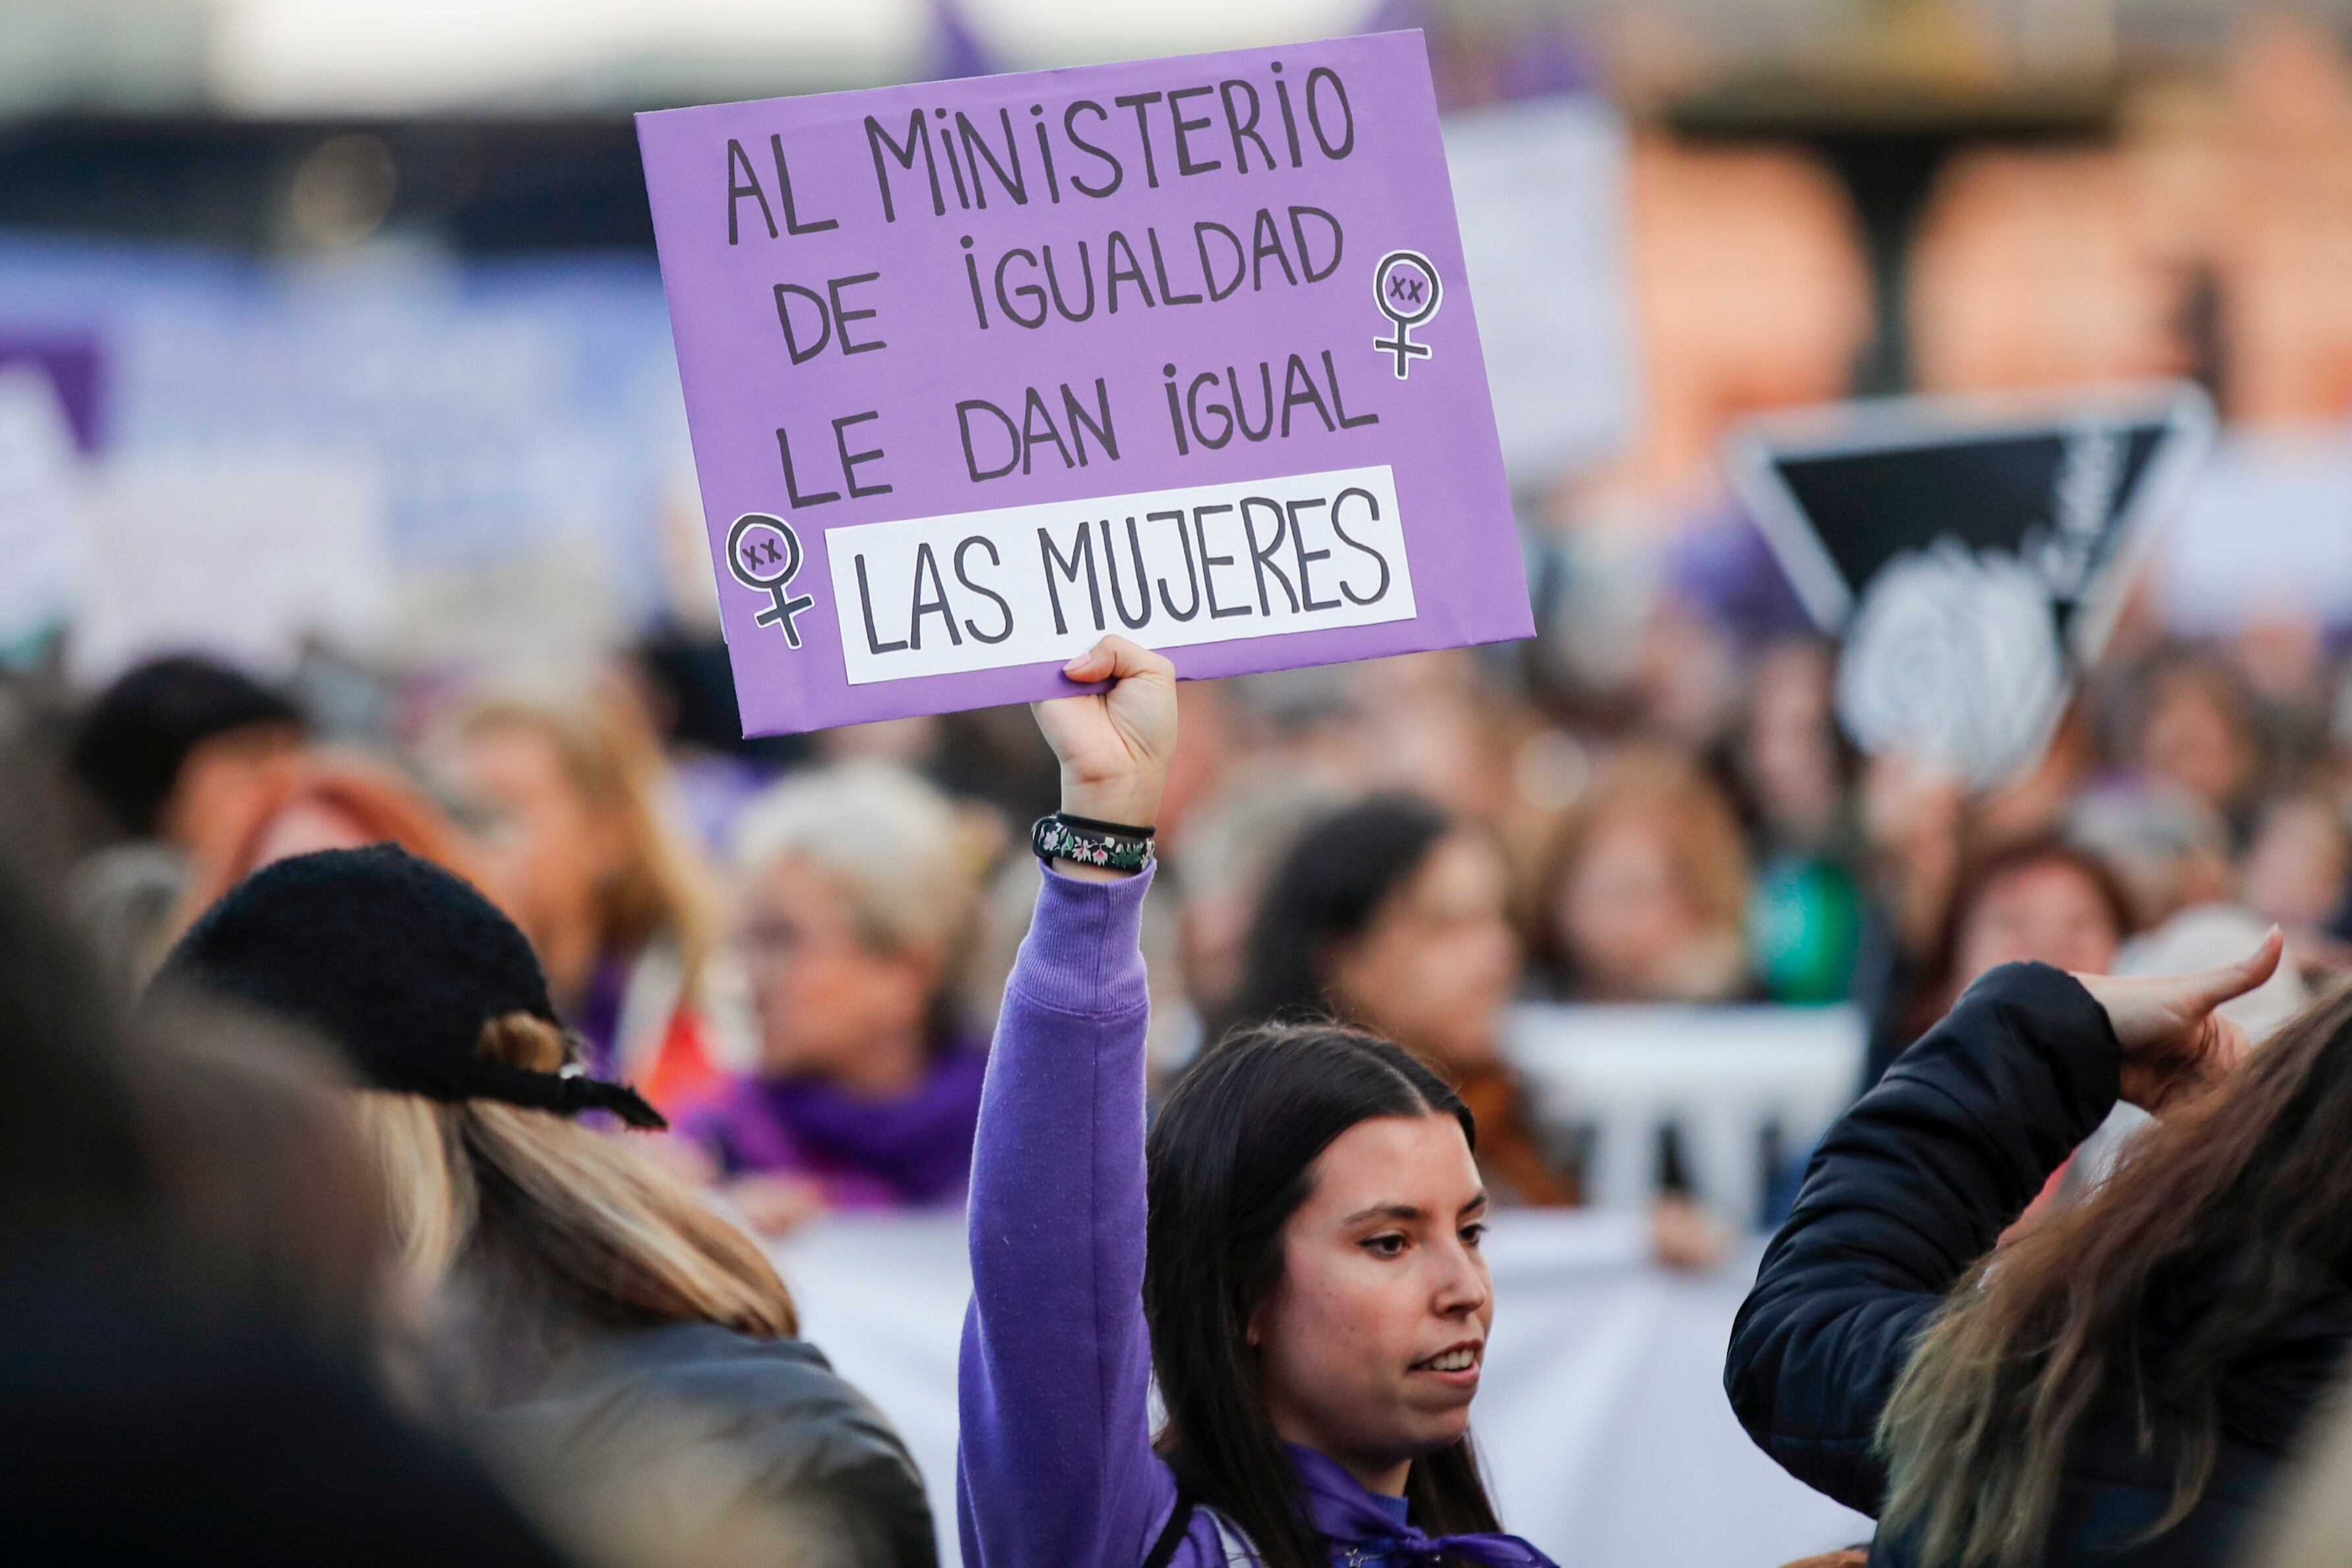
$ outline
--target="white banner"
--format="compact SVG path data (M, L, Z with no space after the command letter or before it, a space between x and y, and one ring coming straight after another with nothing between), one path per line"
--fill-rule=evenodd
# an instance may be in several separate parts
M375 649L390 619L392 576L380 473L369 459L333 451L214 448L114 456L95 466L80 509L82 561L69 664L75 678L95 686L151 653L201 650L265 673L289 672L312 639L362 655Z
M1721 1383L1730 1322L1754 1275L1752 1247L1711 1274L1671 1273L1650 1262L1647 1217L1510 1210L1496 1214L1489 1245L1496 1292L1495 1322L1472 1427L1506 1526L1575 1568L1762 1568L1869 1539L1873 1523L1801 1484L1752 1445L1731 1414ZM928 1483L945 1568L958 1563L954 1499L958 1347L970 1280L961 1214L824 1219L775 1255L800 1306L805 1335L899 1427Z
M848 681L853 685L1067 660L1111 632L1160 649L1405 620L1416 613L1391 469L1383 465L833 528L824 534ZM755 524L743 546L768 549Z

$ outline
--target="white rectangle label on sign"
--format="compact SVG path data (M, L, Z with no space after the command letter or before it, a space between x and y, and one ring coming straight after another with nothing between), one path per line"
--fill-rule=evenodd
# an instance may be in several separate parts
M1256 481L1218 484L833 528L824 535L848 682L853 685L1067 660L1111 632L1159 649L1411 619L1416 612L1391 470L1385 465Z

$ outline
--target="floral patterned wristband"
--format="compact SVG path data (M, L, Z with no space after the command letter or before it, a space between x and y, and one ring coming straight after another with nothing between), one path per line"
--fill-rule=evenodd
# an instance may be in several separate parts
M1039 818L1033 829L1032 846L1038 858L1047 861L1057 859L1121 872L1138 872L1152 862L1155 850L1148 830L1124 829L1056 813Z

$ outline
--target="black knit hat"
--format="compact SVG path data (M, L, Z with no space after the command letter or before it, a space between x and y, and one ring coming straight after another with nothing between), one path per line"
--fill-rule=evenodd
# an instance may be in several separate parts
M303 716L290 701L235 669L197 656L174 656L144 663L118 678L92 705L73 744L70 759L75 774L126 831L141 836L152 835L187 756L203 742L237 729L265 725L300 729Z
M320 851L279 861L247 878L205 914L168 956L157 983L188 982L295 1019L322 1031L341 1046L370 1085L448 1102L487 1098L568 1115L601 1108L638 1127L664 1127L664 1119L630 1088L582 1076L575 1063L558 1074L531 1071L485 1059L476 1049L485 1023L517 1012L558 1024L537 956L521 931L467 882L389 843L362 849Z

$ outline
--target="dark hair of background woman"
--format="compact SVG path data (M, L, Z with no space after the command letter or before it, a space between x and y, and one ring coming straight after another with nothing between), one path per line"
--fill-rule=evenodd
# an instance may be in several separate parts
M1334 1015L1336 1009L1327 993L1332 947L1364 936L1388 902L1413 877L1454 826L1442 810L1413 796L1377 795L1320 820L1300 835L1271 876L1252 923L1247 971L1220 1034L1236 1027Z
M1959 973L1962 941L1978 905L1995 885L2025 871L2060 865L2074 873L2089 887L2110 921L2119 941L2136 935L2137 924L2128 897L2112 868L2096 854L2056 833L2043 832L1973 857L1963 866L1935 946L1902 1006L1897 1030L1883 1032L1870 1043L1867 1082L1874 1082L1904 1050L1936 1023L1971 977Z
M2287 1023L2223 1084L2142 1133L2112 1178L2079 1206L2043 1216L1962 1277L1917 1346L1882 1417L1878 1438L1892 1477L1883 1527L1919 1533L1923 1562L2019 1567L2042 1560L2070 1443L2117 1400L2170 1424L2179 1459L2171 1509L2147 1534L2150 1538L2185 1519L2202 1496L2221 1446L2224 1382L2285 1339L2297 1314L2345 1294L2344 1261L2352 1250L2352 993L2345 986Z
M1267 1413L1256 1354L1246 1341L1250 1320L1281 1281L1285 1225L1311 1193L1311 1166L1350 1126L1377 1116L1453 1115L1475 1150L1475 1125L1465 1104L1429 1069L1394 1044L1347 1028L1318 1025L1266 1028L1239 1035L1202 1059L1179 1083L1151 1131L1147 1148L1148 1224L1144 1301L1153 1365L1169 1416L1156 1444L1187 1497L1225 1517L1250 1540L1265 1568L1323 1568L1329 1552L1301 1515L1296 1474ZM1468 1437L1412 1462L1405 1487L1414 1523L1434 1534L1497 1530Z

